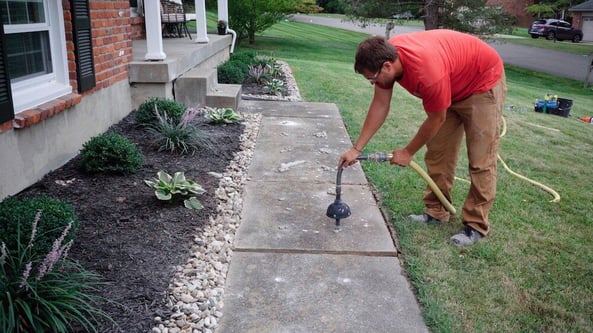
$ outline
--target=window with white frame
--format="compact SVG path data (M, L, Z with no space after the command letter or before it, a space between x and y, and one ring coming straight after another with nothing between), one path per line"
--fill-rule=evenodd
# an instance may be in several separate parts
M62 1L50 0L0 0L0 4L4 28L7 58L7 66L11 81L11 87L15 113L22 111L69 93L72 91L69 81L62 5Z

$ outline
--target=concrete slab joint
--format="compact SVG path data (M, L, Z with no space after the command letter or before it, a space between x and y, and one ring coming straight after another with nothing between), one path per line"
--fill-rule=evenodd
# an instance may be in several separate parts
M227 275L224 300L224 315L219 322L218 332L428 332L420 314L420 309L408 282L403 275L391 235L361 168L349 168L342 181L342 194L352 209L352 216L344 220L339 231L335 227L335 221L325 216L326 207L335 199L336 162L340 153L352 146L336 105L320 103L294 103L263 101L254 102L242 100L239 108L240 112L261 112L263 117L243 193L242 217L234 241L234 256Z

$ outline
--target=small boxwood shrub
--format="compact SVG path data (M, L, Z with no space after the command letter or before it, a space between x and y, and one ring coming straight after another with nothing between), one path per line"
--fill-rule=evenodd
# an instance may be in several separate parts
M81 153L82 160L81 165L83 170L90 173L118 173L122 174L129 173L135 173L144 161L143 156L137 147L126 138L119 134L113 133L104 133L92 138L84 144Z
M150 126L157 123L157 117L155 111L155 106L157 107L160 114L165 115L174 123L177 124L181 118L186 109L186 106L176 101L170 99L154 97L145 101L139 106L135 115L135 120L137 124L144 126Z
M217 69L218 82L225 84L242 84L248 76L249 70L249 65L238 60L230 60L218 66Z
M9 197L0 202L0 245L3 241L9 250L16 250L19 243L19 237L22 244L27 242L31 239L32 224L38 211L41 210L40 220L38 222L34 245L32 249L34 256L38 255L44 257L51 249L54 241L59 238L63 231L70 222L73 222L70 231L64 240L64 244L70 241L73 237L78 226L79 222L73 208L70 204L48 196L44 195L32 198L20 199L13 197Z
M229 60L232 61L239 61L245 64L250 65L252 64L257 54L255 52L251 51L243 51L239 52L236 52L231 55Z

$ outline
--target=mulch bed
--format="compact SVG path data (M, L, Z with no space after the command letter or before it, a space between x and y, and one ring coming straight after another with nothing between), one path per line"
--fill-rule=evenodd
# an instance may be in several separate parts
M217 202L213 195L219 180L208 172L223 174L236 151L240 151L240 139L244 126L240 123L224 125L209 125L205 123L200 127L215 143L216 151L201 150L192 155L174 155L159 151L152 145L144 130L136 126L134 112L108 130L124 135L140 149L144 157L144 164L137 173L129 175L95 175L82 172L79 155L60 168L48 174L40 181L15 196L20 197L31 197L44 194L71 204L81 222L68 258L79 262L86 269L100 274L106 283L97 293L109 301L99 305L115 322L101 319L98 326L98 332L120 333L148 332L152 329L154 317L168 318L171 314L166 305L166 292L177 266L184 264L188 258L194 235L199 234L210 216L216 214ZM197 197L205 208L199 211L188 210L181 202L173 204L157 200L153 192L143 181L154 178L160 169L170 174L182 170L188 179L194 180L208 192ZM253 96L264 95L268 93L264 86L248 81L242 84L242 93ZM286 73L281 73L280 79L286 82Z
M76 157L60 168L50 173L37 183L18 194L17 197L30 197L45 194L69 203L73 206L80 222L69 257L79 262L87 269L101 275L107 284L97 293L112 302L101 304L101 308L111 316L117 325L105 320L100 321L99 332L149 332L153 326L154 316L169 317L169 311L165 305L166 291L174 273L175 266L183 265L188 257L193 236L201 231L209 216L216 214L216 200L213 195L219 180L208 172L223 173L233 156L240 148L240 137L244 127L241 123L225 125L203 125L202 130L216 142L216 151L201 150L192 155L174 155L164 152L159 152L150 144L145 131L135 126L133 112L109 130L125 136L138 146L144 155L145 163L137 173L129 175L93 175L82 172L80 168L80 157ZM206 189L208 193L198 196L205 208L199 211L190 210L184 207L182 202L172 204L157 200L153 192L143 181L154 178L160 169L170 174L182 170L188 179L194 180Z

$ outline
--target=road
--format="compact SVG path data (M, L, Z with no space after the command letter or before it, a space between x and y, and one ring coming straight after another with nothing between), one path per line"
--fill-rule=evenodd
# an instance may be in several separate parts
M591 57L556 51L508 43L494 42L490 42L500 55L505 63L516 66L576 80L583 81L586 75L588 69L591 64ZM362 27L352 22L344 21L338 18L332 18L317 16L310 16L298 14L293 16L294 21L317 24L366 33L370 35L385 35L385 27L376 24L365 27ZM412 26L396 25L390 35L394 35L424 30L424 27ZM588 82L593 83L593 75L591 75Z

